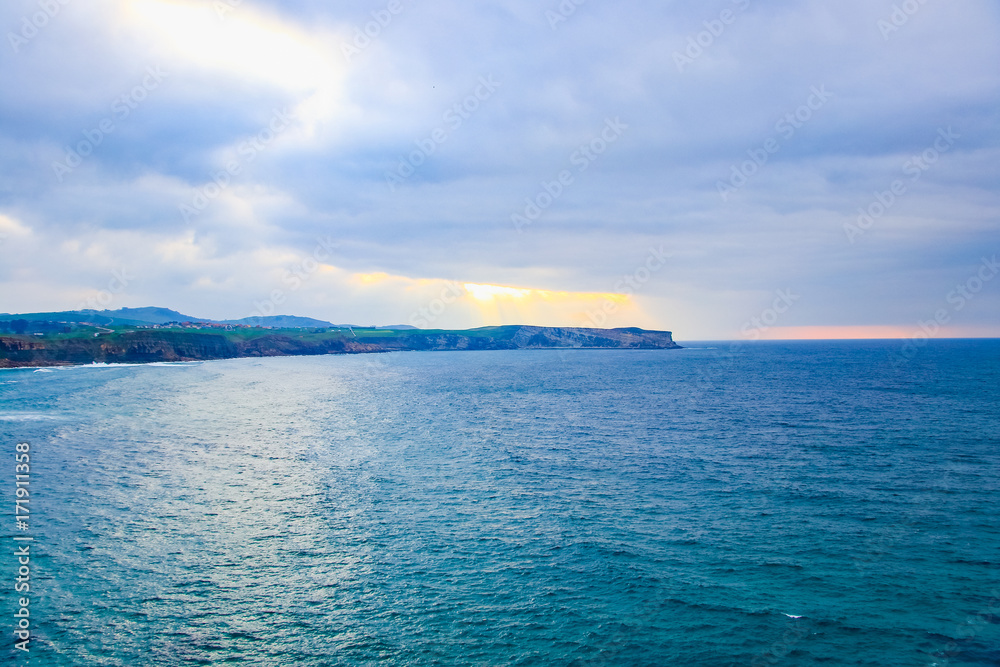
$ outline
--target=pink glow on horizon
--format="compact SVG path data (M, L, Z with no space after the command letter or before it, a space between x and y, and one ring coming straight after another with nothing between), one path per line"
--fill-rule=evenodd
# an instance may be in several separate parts
M925 332L917 325L902 326L882 325L851 325L847 326L818 326L774 327L762 332L760 338L764 340L793 340L797 339L814 340L859 339L903 339L926 336ZM944 326L938 331L934 332L931 338L1000 338L1000 326L990 327L978 327Z

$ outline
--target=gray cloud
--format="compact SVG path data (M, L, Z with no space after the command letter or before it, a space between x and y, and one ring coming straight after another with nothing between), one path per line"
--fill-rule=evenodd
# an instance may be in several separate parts
M238 316L269 287L254 277L253 264L308 253L320 235L338 239L337 270L586 292L611 291L618 278L635 267L651 244L667 244L675 256L638 294L659 326L704 337L729 335L778 288L803 294L781 325L913 325L995 251L998 227L998 11L990 2L972 1L956 6L928 3L890 32L893 2L730 2L684 7L640 2L625 6L589 1L553 24L559 3L406 3L349 59L343 51L389 2L333 9L320 2L241 2L222 17L207 17L184 39L174 39L143 18L156 3L106 1L86 8L69 2L15 52L8 37L0 55L0 212L31 230L30 240L0 242L6 310L74 308L82 285L98 288L109 269L141 260L144 275L120 295L123 305L159 304L209 315ZM289 297L288 310L327 319L403 321L411 304L384 291L374 303L360 292L333 301L305 286ZM955 323L998 327L996 285L988 285ZM903 179L907 189L858 237L845 231L894 181ZM520 234L511 220L566 170L573 178ZM16 36L38 8L35 2L12 2L0 9L0 27ZM234 159L240 168L195 216L180 212ZM959 137L913 180L912 163L949 127ZM619 119L628 129L582 162L580 150L598 139L608 119ZM53 166L89 140L92 150L61 181ZM273 141L260 139L277 110L297 114ZM262 36L275 51L262 54L238 40ZM168 75L136 96L151 68ZM162 248L187 242L185 260ZM113 130L93 139L105 119ZM766 152L766 163L743 167ZM733 186L723 200L718 183ZM256 136L258 148L240 152Z

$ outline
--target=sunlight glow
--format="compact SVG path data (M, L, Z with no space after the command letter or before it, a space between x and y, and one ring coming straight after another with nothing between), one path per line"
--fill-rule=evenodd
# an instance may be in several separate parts
M375 273L359 274L354 274L354 278L363 285L370 285L384 282L390 278L389 274L382 272L373 272Z
M554 326L599 326L608 321L606 315L611 312L627 316L637 316L639 311L628 295L612 293L569 292L473 283L466 283L462 286L471 299L469 304L476 310L480 320L486 324L532 323Z
M149 32L154 40L165 44L179 56L192 61L198 67L221 70L241 78L263 80L273 85L295 90L315 90L329 84L331 79L341 79L342 67L336 66L331 53L302 32L255 13L246 5L222 15L214 7L217 3L195 3L166 0L123 0L126 19Z
M597 293L554 291L485 284L466 283L462 286L475 300L486 301L500 298L523 299L533 298L548 301L570 300L589 301L607 301L617 304L623 304L628 302L628 295L613 293Z
M17 236L25 236L30 234L30 229L17 220L0 213L0 243L10 235Z
M560 291L480 283L461 282L432 278L416 278L379 272L367 273L352 273L345 276L358 295L373 301L383 300L396 301L402 293L406 300L398 305L411 311L412 317L407 323L422 327L475 326L507 324L531 324L545 326L575 326L594 327L639 325L650 320L629 295L614 293Z
M531 292L531 290L493 285L466 283L463 286L466 290L474 299L481 300L491 300L501 296L516 298L523 298L528 296Z

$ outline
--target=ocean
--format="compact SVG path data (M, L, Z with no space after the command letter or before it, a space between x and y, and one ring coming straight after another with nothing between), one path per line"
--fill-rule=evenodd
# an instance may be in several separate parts
M567 665L855 665L1000 666L1000 340L933 340L904 350L900 341L688 343L684 350L546 350L398 353L0 371L0 447L9 515L1 529L4 657L13 665ZM20 441L30 445L30 513L16 528L14 458ZM30 544L30 592L15 593L16 547ZM16 649L19 598L29 596L29 652Z

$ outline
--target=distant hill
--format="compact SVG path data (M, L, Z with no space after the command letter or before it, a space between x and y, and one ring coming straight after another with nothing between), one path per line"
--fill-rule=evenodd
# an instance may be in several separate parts
M335 327L332 323L312 318L283 315L260 317L249 317L236 320L215 320L187 315L171 309L156 307L141 307L139 308L122 308L115 310L88 310L11 314L6 313L0 314L0 320L13 320L42 321L105 325L117 325L136 326L177 322L200 322L283 328Z
M153 307L142 307L138 308L123 308L112 311L77 311L81 312L97 312L125 320L134 320L154 324L163 324L175 321L179 322L188 321L194 322L201 321L207 322L211 320L189 316L167 308Z
M311 318L285 315L272 316L250 317L234 320L223 320L219 323L279 328L299 328L322 327L336 327L331 322Z
M140 308L123 308L115 310L84 310L13 314L4 313L0 314L0 320L8 320L21 319L31 321L45 321L75 323L87 323L105 325L112 324L125 325L162 324L173 321L210 322L210 320L189 316L166 308L150 307Z
M360 329L391 330L416 330L417 327L406 325L398 325L376 326L352 324L339 324L335 327L343 329L345 328Z

